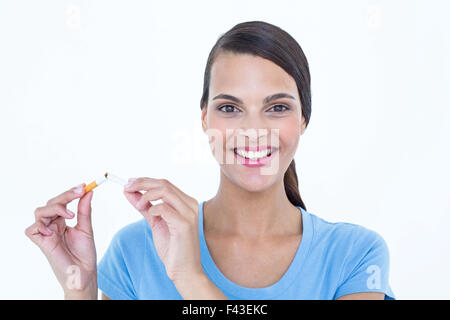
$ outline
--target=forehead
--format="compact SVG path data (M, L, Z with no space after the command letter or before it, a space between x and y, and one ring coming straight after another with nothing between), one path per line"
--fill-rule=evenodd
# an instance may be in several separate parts
M271 94L281 92L289 93L299 100L298 90L294 79L289 74L276 64L271 61L258 56L247 54L226 52L222 52L216 58L212 66L211 71L210 87L209 89L211 98L220 93L225 93L243 97L250 94L260 96L263 98Z

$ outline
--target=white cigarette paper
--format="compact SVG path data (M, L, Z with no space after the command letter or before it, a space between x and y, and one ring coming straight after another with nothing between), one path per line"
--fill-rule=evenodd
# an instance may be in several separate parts
M122 186L123 187L128 183L127 181L115 175L108 172L106 175L105 173L106 179L110 181L118 184Z
M105 176L100 176L102 177L97 178L95 181L97 185L99 185L105 182L106 180Z

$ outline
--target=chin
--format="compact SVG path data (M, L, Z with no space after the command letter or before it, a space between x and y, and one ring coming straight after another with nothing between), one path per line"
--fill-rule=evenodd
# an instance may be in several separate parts
M246 182L245 184L239 184L240 188L241 188L249 192L262 192L270 188L273 184L250 184Z
M228 168L224 168L224 172L227 177L237 185L241 188L247 191L252 192L261 192L266 190L270 188L274 184L282 178L278 174L268 175L262 175L259 173L259 169L255 169L255 173L249 172L248 170L244 171L238 170L234 170L237 168L228 166Z

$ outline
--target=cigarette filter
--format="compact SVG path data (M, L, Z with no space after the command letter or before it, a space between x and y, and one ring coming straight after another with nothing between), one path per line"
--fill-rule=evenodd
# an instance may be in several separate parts
M92 182L84 187L86 193L97 187L99 185L105 182L107 177L108 173L105 173L105 174Z

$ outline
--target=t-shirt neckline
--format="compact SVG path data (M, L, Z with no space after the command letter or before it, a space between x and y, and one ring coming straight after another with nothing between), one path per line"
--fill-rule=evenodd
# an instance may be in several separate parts
M309 251L311 244L313 234L311 217L302 207L297 206L302 215L302 224L303 232L301 240L293 260L284 275L275 283L269 286L261 288L250 288L239 285L226 278L217 266L211 256L204 237L203 212L204 200L199 205L199 237L201 252L201 258L203 267L210 278L220 289L234 296L245 299L269 299L281 294L291 285L300 273Z

